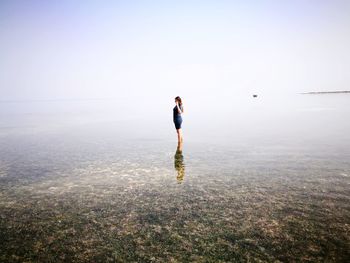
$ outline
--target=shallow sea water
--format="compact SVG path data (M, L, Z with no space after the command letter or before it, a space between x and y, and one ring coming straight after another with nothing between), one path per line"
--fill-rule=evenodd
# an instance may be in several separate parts
M198 131L204 127L190 127L191 116L184 120L185 140L180 150L177 145L173 127L165 128L156 135L147 132L131 133L134 123L107 120L99 123L81 122L41 129L33 114L17 121L10 117L2 122L0 141L1 145L0 154L0 261L5 262L300 262L345 262L350 256L350 162L349 127L344 118L348 115L347 97L335 103L324 97L312 97L313 102L319 100L314 107L297 107L292 111L282 113L278 129L268 129L271 123L265 117L256 130L248 132L235 129L224 122L216 135ZM283 128L283 120L294 123L287 128ZM328 101L328 108L318 107L324 100ZM240 127L250 127L246 120ZM277 136L283 129L285 136ZM131 132L120 133L121 128ZM330 111L329 106L339 105Z

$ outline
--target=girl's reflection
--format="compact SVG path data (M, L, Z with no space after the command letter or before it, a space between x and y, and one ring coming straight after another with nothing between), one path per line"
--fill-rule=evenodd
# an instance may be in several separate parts
M185 175L185 171L184 158L182 152L182 142L180 142L177 147L176 154L175 152L174 159L174 166L177 172L177 176L176 178L178 182L178 183L182 183L183 180Z

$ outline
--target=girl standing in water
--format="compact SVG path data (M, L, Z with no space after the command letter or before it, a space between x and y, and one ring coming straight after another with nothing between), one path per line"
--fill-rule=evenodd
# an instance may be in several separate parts
M181 113L182 114L184 113L184 109L181 98L178 95L175 99L176 106L173 109L173 119L177 133L178 137L178 143L182 143L183 140L181 127L182 121Z

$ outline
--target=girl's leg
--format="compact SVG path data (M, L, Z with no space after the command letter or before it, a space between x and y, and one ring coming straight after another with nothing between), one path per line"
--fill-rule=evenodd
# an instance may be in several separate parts
M179 131L178 136L179 134L178 141L181 142L183 141L182 130L182 129L177 130Z

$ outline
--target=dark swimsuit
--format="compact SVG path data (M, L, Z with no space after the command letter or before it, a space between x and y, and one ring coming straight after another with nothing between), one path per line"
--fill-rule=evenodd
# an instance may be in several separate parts
M176 129L181 129L182 120L181 113L178 112L177 106L176 105L173 109L173 119ZM179 106L181 110L182 110L182 106Z

